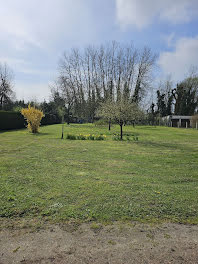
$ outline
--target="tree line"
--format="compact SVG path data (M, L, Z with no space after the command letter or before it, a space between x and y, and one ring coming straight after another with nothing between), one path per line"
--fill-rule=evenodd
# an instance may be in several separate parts
M65 119L69 123L71 120L92 122L102 116L110 120L110 113L113 112L107 109L113 106L118 114L118 110L126 112L133 104L134 113L147 113L147 118L153 120L157 117L161 117L172 114L185 115L192 115L197 112L198 104L198 75L192 74L174 86L170 78L160 84L156 92L156 99L151 103L150 107L146 110L143 104L143 99L151 93L151 88L153 85L153 72L155 68L157 57L148 46L138 50L133 44L122 44L114 42L99 46L88 46L83 49L72 49L64 53L59 62L58 73L58 77L51 88L51 98L49 102L36 103L36 106L44 111L44 113L50 113ZM13 73L7 65L0 64L0 110L13 110L17 111L29 104L35 105L35 102L29 102L25 103L23 99L19 101L14 100L13 85ZM122 119L121 123L127 121ZM128 116L127 119L132 118Z
M151 84L153 67L154 67L156 59L156 55L152 53L151 48L145 47L141 50L136 49L133 45L121 45L113 41L111 44L102 45L98 47L93 46L89 46L82 50L76 49L72 49L68 52L64 53L59 63L59 75L52 90L52 95L54 98L58 95L63 99L67 112L68 118L72 113L72 115L90 122L93 122L97 115L98 109L102 103L112 101L119 101L122 96L126 99L133 103L140 104L142 99L149 88Z
M156 102L151 104L149 111L148 111L151 117L162 117L170 115L178 115L191 116L198 113L198 74L193 70L185 79L175 85L174 85L172 80L171 80L170 76L164 81L159 84L159 88L156 93Z

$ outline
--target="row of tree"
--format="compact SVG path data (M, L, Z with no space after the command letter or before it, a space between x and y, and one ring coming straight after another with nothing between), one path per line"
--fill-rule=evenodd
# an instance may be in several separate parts
M68 120L68 124L72 119L92 122L101 116L105 116L108 120L115 119L112 115L112 108L117 112L120 108L120 113L123 117L123 112L127 112L127 109L134 113L143 113L143 100L146 97L151 93L152 81L152 75L156 60L156 55L147 47L140 50L136 49L132 44L128 45L123 45L114 42L97 47L93 46L89 46L81 50L77 49L72 49L68 52L64 53L59 63L59 74L57 79L51 89L51 98L50 102L37 103L36 107L41 109L45 113L49 113ZM197 112L198 104L198 75L192 74L174 87L170 78L165 81L160 83L156 93L156 99L151 105L147 112L149 117L153 120L158 116L162 117L168 115L174 114L183 115L192 115ZM35 102L27 102L13 100L13 74L7 65L0 64L0 109L20 111L20 109L28 106L28 104L35 105ZM125 119L120 122L124 123L129 119L134 119L129 114L125 114ZM112 107L111 111L107 109ZM145 106L144 111L146 113Z
M99 47L90 46L85 48L84 50L73 49L69 52L64 54L59 63L59 76L52 90L52 96L54 99L58 96L63 99L64 104L67 110L67 116L72 115L91 122L98 116L98 110L102 104L106 102L109 104L112 102L129 102L140 106L143 97L148 90L151 84L153 67L155 66L156 56L147 46L141 50L136 49L133 45L121 45L115 42L110 43L112 44L102 45Z

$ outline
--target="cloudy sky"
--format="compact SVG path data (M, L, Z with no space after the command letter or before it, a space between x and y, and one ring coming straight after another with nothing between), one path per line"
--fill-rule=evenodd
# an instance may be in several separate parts
M171 73L175 80L182 79L191 66L198 66L198 0L146 0L0 0L0 63L6 62L12 69L14 73L14 88L18 99L23 99L27 100L36 98L39 101L49 98L50 92L49 85L56 78L57 72L58 62L63 52L68 50L72 47L83 47L89 44L93 44L97 45L106 42L114 40L121 42L133 42L136 47L142 47L146 45L159 55L157 62L160 70L160 74L164 76Z

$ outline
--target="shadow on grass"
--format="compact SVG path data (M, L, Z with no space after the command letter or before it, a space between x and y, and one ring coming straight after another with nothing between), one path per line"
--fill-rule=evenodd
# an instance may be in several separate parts
M0 130L0 134L8 132L12 132L23 131L27 129L28 128L20 128L16 129L10 129L4 130Z
M51 134L49 133L39 132L37 133L30 133L31 135L36 136L46 136Z
M135 128L137 128L141 130L155 130L160 127L158 126L135 126Z

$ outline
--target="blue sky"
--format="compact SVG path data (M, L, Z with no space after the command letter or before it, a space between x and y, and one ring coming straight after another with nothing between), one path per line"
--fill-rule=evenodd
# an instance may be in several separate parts
M102 43L114 40L121 42L133 42L136 47L142 47L146 45L159 55L157 63L159 69L159 73L162 78L171 73L172 77L175 81L180 80L185 76L191 66L198 66L198 0L192 0L93 0L0 0L1 4L0 13L0 63L6 62L14 72L14 88L17 99L26 99L24 100L36 99L40 101L44 99L48 100L50 93L49 85L53 82L57 75L58 62L63 52L68 50L72 47L77 47L81 48L87 45L92 44L98 45Z

